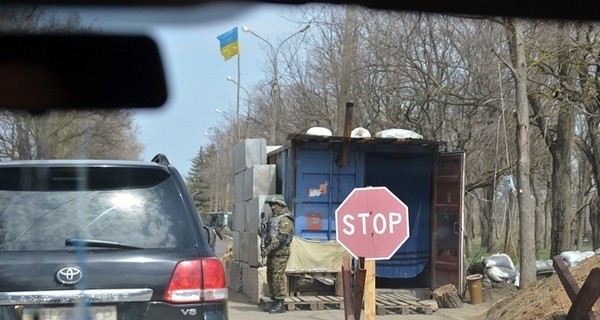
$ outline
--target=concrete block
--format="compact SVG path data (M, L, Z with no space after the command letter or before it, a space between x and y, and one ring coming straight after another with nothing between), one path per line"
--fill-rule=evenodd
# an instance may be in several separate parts
M248 232L240 232L240 248L241 252L239 254L239 261L246 263L248 263L249 250L250 246L249 241L249 237Z
M245 231L246 229L246 219L247 221L246 214L247 216L246 209L247 205L246 202L242 201L243 202L236 202L234 205L234 211L232 217L232 231Z
M240 142L234 146L233 153L233 161L234 173L240 172L255 165L263 165L267 163L266 139L247 139Z
M270 207L265 204L266 195L260 195L247 201L246 214L246 220L245 231L252 232L258 232L261 222L260 213L264 211L266 220L270 215Z
M242 268L243 280L243 292L249 297L250 301L258 304L260 301L260 297L265 296L269 296L266 277L266 267L261 267L257 268L246 264Z
M246 197L246 193L244 190L245 185L244 178L245 180L245 175L244 171L240 171L240 172L234 174L234 197L236 202L240 202L248 199L244 199L245 195Z
M247 257L249 265L253 267L258 267L262 266L262 258L260 254L260 245L261 239L259 235L255 232L246 232L246 238L248 242L247 253L248 251Z
M227 283L229 288L237 292L243 291L243 264L238 261L233 260L229 260L226 262L227 276Z
M270 195L275 193L276 183L276 176L275 165L256 165L245 170L243 181L244 185L243 190L243 200L249 200L260 195Z
M241 261L241 256L243 249L242 245L243 239L243 233L245 232L239 231L235 231L233 232L232 233L232 240L233 258L234 260Z

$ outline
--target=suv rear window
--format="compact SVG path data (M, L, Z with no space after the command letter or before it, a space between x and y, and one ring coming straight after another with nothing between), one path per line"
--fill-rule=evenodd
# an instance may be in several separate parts
M132 246L144 248L168 248L192 246L193 241L187 212L175 183L167 171L159 169L116 167L13 167L0 169L0 251L31 250L73 250L65 245L65 240L74 238L117 242Z

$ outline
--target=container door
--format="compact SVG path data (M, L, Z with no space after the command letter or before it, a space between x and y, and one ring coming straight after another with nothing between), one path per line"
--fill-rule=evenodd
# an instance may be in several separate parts
M358 184L359 175L357 171L359 161L355 152L351 152L349 156L349 164L341 168L335 167L335 158L338 153L331 150L309 149L310 145L297 151L296 162L295 192L294 196L295 200L294 212L295 216L295 235L304 239L326 241L336 239L335 228L335 210Z
M432 219L432 289L436 289L447 284L454 284L462 293L463 285L463 211L464 189L464 152L443 153L436 156L434 160L432 210L433 210Z

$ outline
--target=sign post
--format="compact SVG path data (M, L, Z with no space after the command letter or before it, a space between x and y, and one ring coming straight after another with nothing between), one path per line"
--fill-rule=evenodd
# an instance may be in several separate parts
M371 301L365 301L365 309L370 311L366 316L375 318L373 313L375 302L375 281L369 281L370 287L364 290L365 278L368 273L374 280L375 274L375 262L364 264L364 260L386 260L392 257L397 250L406 242L410 235L408 209L406 205L385 187L367 187L365 188L355 188L335 211L336 227L336 240L358 260L358 269L356 275L355 290L356 296L352 297L351 293L344 293L344 299L357 299L353 302L355 307L354 314L354 319L360 319L360 308L363 292Z

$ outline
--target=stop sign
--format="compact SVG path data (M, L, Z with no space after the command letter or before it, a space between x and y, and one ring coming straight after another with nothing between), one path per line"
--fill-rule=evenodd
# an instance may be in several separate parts
M369 187L365 188L355 188L340 205L335 211L336 227L336 240L356 258L363 257L368 260L386 260L392 257L395 253L409 237L409 222L407 206L390 191L385 187Z

